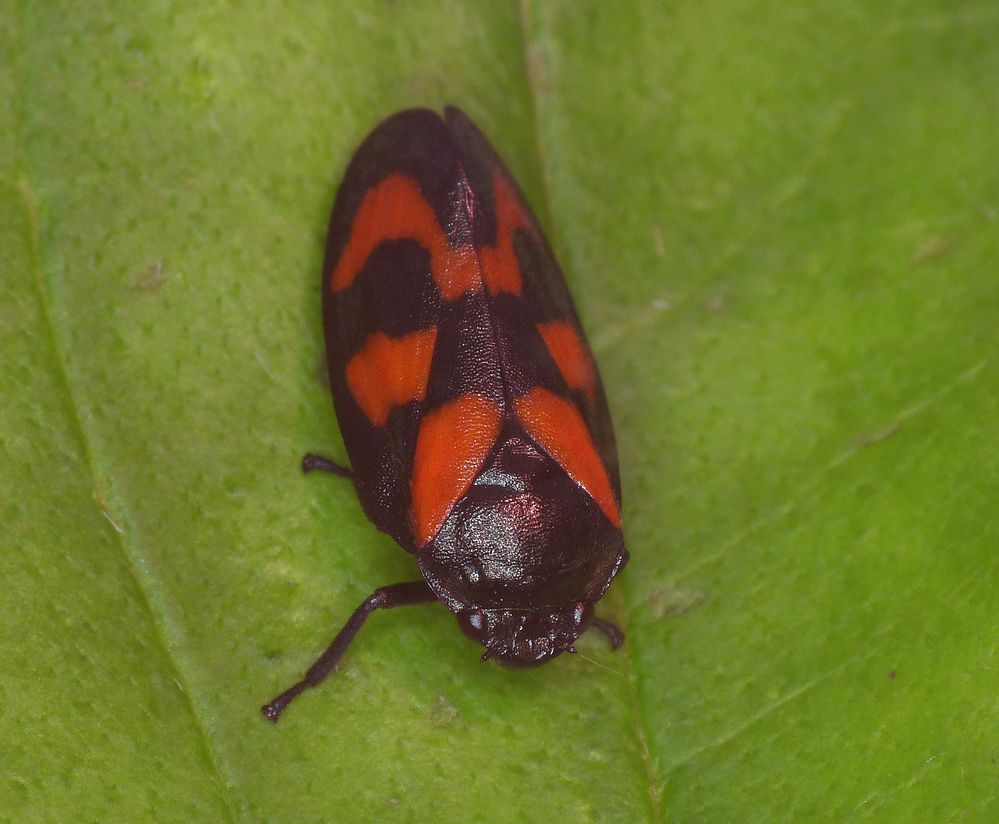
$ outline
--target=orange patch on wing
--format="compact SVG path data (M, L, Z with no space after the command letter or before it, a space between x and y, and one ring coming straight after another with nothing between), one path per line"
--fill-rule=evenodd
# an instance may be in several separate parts
M513 245L513 237L516 230L536 231L531 217L522 204L514 188L503 174L496 172L492 175L497 228L496 246L481 248L482 275L491 294L506 292L519 295L523 287L519 263Z
M472 246L464 245L456 248L449 247L449 253L439 266L432 264L432 276L442 295L445 300L453 300L468 292L475 292L481 289L482 280L479 261Z
M590 403L594 401L596 378L592 358L574 326L564 320L538 324L537 328L565 381L570 388L584 391Z
M412 501L411 520L417 547L423 547L435 536L456 501L468 490L489 454L500 431L501 411L495 403L476 395L466 394L446 403L423 416L416 444L410 488Z
M605 469L584 421L573 403L539 386L514 400L515 411L528 433L596 502L614 526L620 526L620 511Z
M467 291L479 288L481 283L479 268L473 249L469 246L452 248L439 223L437 214L422 194L416 179L401 175L393 175L384 179L366 193L354 217L350 237L330 275L330 291L337 292L350 286L374 249L383 241L411 239L419 243L429 254L432 274L445 298L452 299Z
M417 181L411 177L396 174L387 177L366 193L354 217L350 237L330 275L330 290L335 293L350 287L375 247L384 241L412 239L428 251L432 276L445 300L454 300L467 292L480 290L484 280L491 293L506 292L519 295L523 287L519 264L513 245L513 235L518 230L538 231L512 184L500 172L494 172L493 182L498 241L494 246L483 246L478 251L471 245L451 246L433 208L422 194Z
M363 348L347 362L345 372L348 389L369 420L377 426L385 426L392 408L414 400L422 400L426 395L428 379L437 333L436 326L392 339L381 332L370 334Z

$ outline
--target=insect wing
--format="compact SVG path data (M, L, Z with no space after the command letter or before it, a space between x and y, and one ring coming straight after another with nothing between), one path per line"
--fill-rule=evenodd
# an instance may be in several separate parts
M498 331L506 388L517 416L527 430L597 502L615 525L619 525L621 493L617 451L605 392L560 267L513 177L483 134L462 111L449 106L444 115L457 143L465 169L476 195L476 241Z
M454 500L469 486L495 440L503 414L499 356L490 329L485 296L476 286L479 279L471 225L470 192L464 183L460 153L441 116L426 110L407 110L382 122L359 148L346 171L331 218L323 280L323 311L331 389L361 502L372 521L412 552L423 546Z

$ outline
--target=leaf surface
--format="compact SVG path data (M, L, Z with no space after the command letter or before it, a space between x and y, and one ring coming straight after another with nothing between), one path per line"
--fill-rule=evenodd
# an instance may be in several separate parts
M999 594L997 288L999 9L963 2L658 3L543 2L185 3L6 3L0 12L0 255L0 481L4 504L1 795L18 820L295 821L614 821L993 820L999 812ZM577 655L529 672L482 665L443 607L374 616L332 680L303 697L274 728L256 708L299 675L353 609L375 586L413 577L413 561L367 523L347 482L297 474L302 451L344 455L321 372L318 280L327 213L349 155L374 124L400 107L453 103L469 111L500 149L549 229L600 361L619 435L631 563L601 608L630 632L619 654L587 635Z

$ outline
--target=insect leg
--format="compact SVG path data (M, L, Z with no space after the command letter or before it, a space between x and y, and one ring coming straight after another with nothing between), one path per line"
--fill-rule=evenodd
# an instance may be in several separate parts
M261 711L268 720L276 723L283 711L291 701L305 690L321 683L333 669L369 615L377 609L386 609L436 601L436 596L424 580L383 586L374 591L354 612L328 647L309 669L301 680L262 707Z
M325 457L314 453L305 453L301 460L301 468L303 473L307 473L318 470L353 479L354 475L352 470Z
M624 633L615 623L598 618L594 618L592 622L592 626L604 634L609 640L613 649L619 648L623 643L625 639Z

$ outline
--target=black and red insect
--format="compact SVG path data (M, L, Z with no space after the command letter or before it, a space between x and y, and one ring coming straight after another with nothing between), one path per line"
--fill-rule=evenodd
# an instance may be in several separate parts
M628 559L621 530L621 497L617 452L603 387L558 265L518 187L482 132L459 110L449 106L442 116L425 108L398 112L377 126L353 157L337 196L330 223L322 279L324 329L332 394L351 469L311 453L303 458L303 470L324 470L352 478L363 508L375 525L416 556L423 579L379 588L360 605L303 679L263 707L264 716L275 721L292 699L328 676L371 611L438 600L455 614L463 631L486 648L482 657L520 665L540 664L568 650L589 625L604 631L616 648L624 639L617 627L594 616L594 607Z

